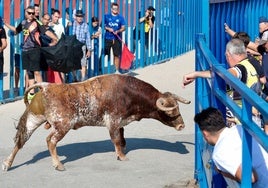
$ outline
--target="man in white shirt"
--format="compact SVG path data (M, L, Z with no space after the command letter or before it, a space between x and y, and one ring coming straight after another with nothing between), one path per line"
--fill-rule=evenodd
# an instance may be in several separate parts
M53 9L51 17L51 23L49 25L54 31L56 35L58 38L59 39L60 39L62 34L64 34L64 27L63 25L59 23L60 13L60 11L56 9Z
M198 125L204 137L208 144L214 146L212 157L214 163L218 171L224 176L227 183L230 187L237 187L233 185L238 185L238 182L241 182L242 178L242 146L243 130L242 126L238 125L234 126L230 128L226 127L224 119L220 111L215 108L210 107L195 115L194 120ZM267 187L268 183L268 154L260 144L252 137L252 180L251 178L253 188L262 188Z
M64 26L60 23L59 22L60 15L60 11L56 9L54 9L52 10L51 21L49 25L52 29L56 35L59 40L61 37L65 32ZM60 73L55 71L52 71L52 73L50 72L51 77L49 79L52 81L50 82L60 83L64 83L65 81L65 75L64 73Z

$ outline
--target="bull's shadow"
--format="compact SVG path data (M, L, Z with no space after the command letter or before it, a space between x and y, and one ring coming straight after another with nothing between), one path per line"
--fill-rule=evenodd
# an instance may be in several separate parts
M58 155L67 157L63 160L60 161L63 163L65 163L77 160L91 155L95 153L99 153L114 152L114 146L111 140L105 140L101 141L85 142L69 144L57 147ZM188 142L178 142L173 143L161 140L144 138L126 138L127 145L126 146L126 155L130 151L141 149L150 149L163 150L171 152L175 152L181 154L185 154L189 153L185 145L194 145L194 143ZM10 170L20 167L20 166L32 164L46 157L50 157L48 150L41 152L37 154L30 160L22 164L15 166L11 167Z

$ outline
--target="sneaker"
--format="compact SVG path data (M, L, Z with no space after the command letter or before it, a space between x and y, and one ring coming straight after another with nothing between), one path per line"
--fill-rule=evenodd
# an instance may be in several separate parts
M28 97L27 95L28 100L32 100L34 98L35 94L28 93Z
M115 74L122 74L117 70L116 69Z

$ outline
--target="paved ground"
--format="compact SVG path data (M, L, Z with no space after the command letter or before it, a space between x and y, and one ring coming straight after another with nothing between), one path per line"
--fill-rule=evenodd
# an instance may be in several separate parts
M147 119L129 124L125 129L125 135L127 143L127 155L130 160L125 162L117 161L115 156L114 149L109 137L109 134L106 128L85 127L75 131L70 131L62 141L58 144L58 151L61 160L65 165L67 171L59 172L52 167L51 158L48 152L45 139L48 133L42 126L37 130L16 157L12 168L7 172L0 171L0 181L1 187L19 187L23 188L30 187L73 187L77 186L81 187L100 188L141 188L186 187L187 183L194 177L194 128L193 124L194 106L194 83L183 90L181 86L182 75L194 69L194 50L166 63L151 66L132 72L135 76L150 83L163 92L168 91L175 93L192 101L191 105L180 104L180 108L186 125L185 129L179 132L172 128L166 126L155 120ZM16 102L0 105L0 161L4 160L9 154L14 146L13 139L16 131L14 127L25 108L21 100Z

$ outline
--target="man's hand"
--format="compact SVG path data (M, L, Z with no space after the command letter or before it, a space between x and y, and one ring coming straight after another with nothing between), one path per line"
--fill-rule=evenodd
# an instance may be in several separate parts
M182 85L183 88L187 85L191 83L195 80L196 76L195 77L195 72L190 73L186 74L183 76Z

